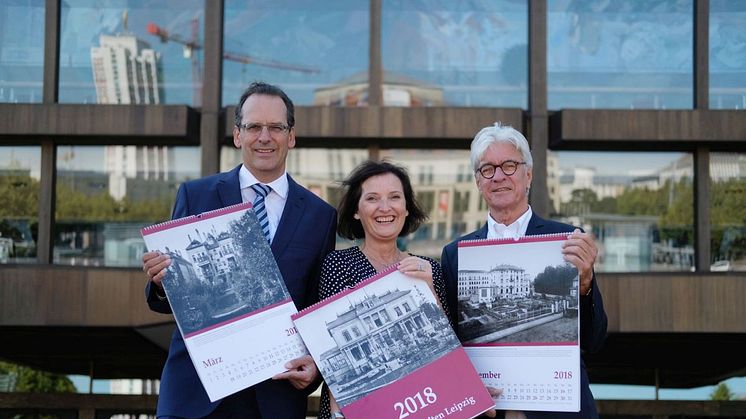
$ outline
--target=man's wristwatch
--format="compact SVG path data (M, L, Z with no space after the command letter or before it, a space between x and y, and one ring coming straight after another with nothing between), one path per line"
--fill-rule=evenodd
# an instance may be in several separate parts
M343 413L339 411L332 413L332 418L335 419L344 419L345 417Z

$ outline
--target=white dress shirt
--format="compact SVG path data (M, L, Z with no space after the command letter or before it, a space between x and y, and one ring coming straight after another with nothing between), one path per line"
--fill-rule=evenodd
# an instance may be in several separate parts
M487 222L488 226L487 239L503 239L510 238L515 239L526 235L529 222L532 216L532 211L530 205L527 210L514 222L507 226L496 221L492 217L488 212Z
M265 185L271 186L271 190L265 198L265 206L267 213L269 224L270 242L272 242L278 227L287 199L289 188L289 184L286 171L280 177ZM239 171L239 179L241 191L242 202L248 202L253 203L256 197L256 193L250 187L257 183L261 183L249 171L243 164Z

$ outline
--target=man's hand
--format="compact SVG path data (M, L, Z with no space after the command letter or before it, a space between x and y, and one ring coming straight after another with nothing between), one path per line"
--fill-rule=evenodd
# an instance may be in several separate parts
M146 274L149 280L156 284L159 288L163 288L161 283L166 273L166 268L172 263L169 256L156 251L157 252L147 252L142 255L143 266L143 270Z
M562 250L565 260L573 264L578 269L580 281L579 288L580 296L586 295L591 288L593 275L593 268L598 252L595 242L591 234L582 232L576 228L569 236L562 246Z
M301 390L306 388L318 378L319 374L317 367L313 359L310 355L305 355L301 357L290 361L283 366L288 370L288 371L274 375L272 379L277 380L286 379L297 389Z
M500 396L502 393L502 389L499 389L488 386L486 386L487 389L490 395L493 399L493 400ZM490 418L495 418L497 415L496 409L492 409L488 410L482 414L484 416Z

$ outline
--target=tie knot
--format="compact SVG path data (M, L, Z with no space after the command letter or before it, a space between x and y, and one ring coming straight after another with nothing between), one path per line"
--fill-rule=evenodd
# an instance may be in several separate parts
M261 184L257 183L250 186L258 196L265 197L269 194L269 192L272 190L270 186Z

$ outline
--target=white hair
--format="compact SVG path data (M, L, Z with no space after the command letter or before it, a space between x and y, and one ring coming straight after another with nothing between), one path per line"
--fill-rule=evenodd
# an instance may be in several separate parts
M483 128L476 135L471 144L471 162L474 172L478 171L481 160L490 145L501 143L508 143L513 145L520 153L528 168L533 168L533 162L528 142L522 134L511 126L507 125L502 125L498 120L494 125Z

